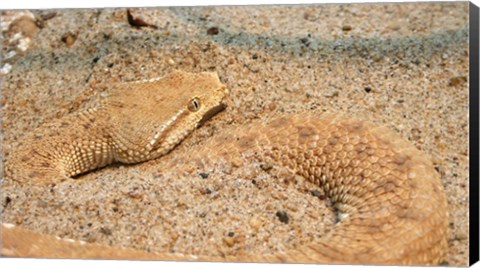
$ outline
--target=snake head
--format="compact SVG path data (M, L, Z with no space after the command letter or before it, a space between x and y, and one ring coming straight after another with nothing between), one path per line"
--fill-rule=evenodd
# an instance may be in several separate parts
M197 127L201 125L207 120L225 108L222 102L228 91L225 86L221 83L217 74L213 72L189 73L181 71L175 71L163 77L142 81L121 84L107 99L104 110L108 111L111 136L116 145L118 161L130 163L147 160L161 156L172 149Z

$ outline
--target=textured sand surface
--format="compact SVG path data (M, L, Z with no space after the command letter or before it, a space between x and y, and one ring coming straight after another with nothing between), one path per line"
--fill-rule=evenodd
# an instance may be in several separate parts
M129 81L161 76L177 69L193 72L216 71L230 90L227 100L228 108L186 139L176 150L181 151L194 150L206 137L259 118L268 118L274 114L313 110L318 113L325 111L351 114L390 127L430 156L442 178L450 206L450 251L445 262L450 265L467 265L468 239L468 3L414 3L410 4L384 4L134 9L131 15L157 27L136 28L129 25L125 9L31 11L38 20L35 24L29 16L21 16L3 31L1 72L3 157L8 158L23 135L43 123L89 105L114 81ZM147 250L218 255L245 252L267 253L275 250L286 250L320 237L333 227L335 216L327 200L310 184L276 166L258 163L222 174L186 176L172 168L164 169L161 159L137 165L110 167L82 176L80 181L44 187L25 187L4 179L2 186L2 220L53 235ZM30 42L14 36L19 32L31 37ZM1 22L13 17L15 13L4 13ZM277 214L288 216L288 222ZM168 157L176 157L174 150Z

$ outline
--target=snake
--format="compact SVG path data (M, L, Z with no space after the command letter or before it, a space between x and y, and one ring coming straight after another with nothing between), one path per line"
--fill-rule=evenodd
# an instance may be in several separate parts
M208 167L222 161L229 163L241 158L246 164L253 159L274 163L290 170L323 189L339 216L339 221L331 231L319 239L284 252L276 252L265 255L247 254L220 256L205 256L163 252L149 252L131 248L111 246L57 237L33 231L7 223L2 224L3 245L1 254L13 256L76 258L112 258L135 259L271 262L357 264L436 265L444 260L447 249L448 225L448 204L440 176L427 155L389 128L358 118L340 113L322 113L303 112L292 114L279 114L265 120L257 120L211 136L193 153L180 156L182 161L198 167ZM228 91L215 72L192 73L176 71L159 78L111 85L112 91L94 107L45 124L23 138L16 151L5 163L5 179L19 184L47 185L53 183L79 183L83 173L117 162L129 164L143 162L174 152L174 148L193 131L225 108L223 100Z

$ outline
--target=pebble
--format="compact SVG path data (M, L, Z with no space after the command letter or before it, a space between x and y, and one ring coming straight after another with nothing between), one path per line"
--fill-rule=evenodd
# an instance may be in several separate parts
M55 12L52 12L48 13L44 15L41 16L41 20L44 21L46 21L54 18L55 16L56 18L57 13Z
M199 173L199 174L202 178L203 179L207 179L209 177L209 173Z
M158 26L155 25L147 22L140 18L134 18L129 9L127 9L127 17L128 23L132 26L136 28L146 27L150 27L154 29L158 29Z
M305 46L309 46L310 42L308 38L304 37L305 38L300 38L301 43L305 45Z
M75 34L70 32L65 34L61 37L61 41L65 43L68 48L72 47L75 42L77 38L77 34Z
M4 60L12 58L17 54L16 51L12 50L8 52L7 53L4 57Z
M457 86L466 82L467 81L467 77L465 76L456 76L458 77L454 77L450 78L449 85L450 86Z
M137 199L142 198L144 194L144 190L142 187L134 186L132 187L128 187L121 190L123 194L124 194L133 199Z
M338 91L334 91L332 92L328 92L323 95L324 96L328 98L336 97L339 96L339 92Z
M235 243L235 239L232 237L227 237L223 238L223 240L227 246L232 247Z
M277 107L275 103L271 102L273 103L271 103L268 105L268 109L273 112L274 111L275 111Z
M313 196L317 197L321 200L324 200L325 199L325 195L324 195L317 190L312 190L311 193Z
M2 95L1 101L1 105L2 107L5 106L5 105L7 101L6 96L4 95Z
M31 38L35 37L40 30L36 23L35 24L35 20L32 16L25 15L13 21L10 26L9 31L14 32L21 32L24 37L28 37Z
M3 65L0 69L0 74L4 75L7 74L11 71L12 67L13 66L7 63Z
M231 165L232 163L233 167L237 168L241 166L242 166L243 162L240 158L236 157L231 160Z
M248 223L252 229L254 229L256 231L259 229L262 224L262 221L259 219L255 217L254 217L250 219Z
M104 227L101 227L100 230L100 232L108 236L112 235L112 230L108 228Z
M260 163L260 168L265 171L268 171L272 169L273 167L273 165L269 163L262 163L261 165Z
M219 28L217 27L212 27L208 29L207 32L208 35L217 35L219 32Z
M386 26L386 30L391 31L398 31L400 29L400 25L396 23L390 23Z
M5 199L5 203L4 207L6 207L9 203L10 205L10 203L12 200L8 195Z
M289 218L288 214L284 211L278 211L277 210L276 215L282 223L288 224L289 222Z
M342 27L342 31L351 31L352 29L353 28L349 25L345 25Z

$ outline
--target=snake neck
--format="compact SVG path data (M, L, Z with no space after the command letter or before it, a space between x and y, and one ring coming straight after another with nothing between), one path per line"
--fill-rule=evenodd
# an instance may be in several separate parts
M24 138L12 157L6 162L6 171L9 177L18 182L35 184L52 183L60 182L82 173L107 165L113 161L113 152L109 145L109 136L100 134L105 133L104 128L104 121L96 109L91 109L84 112L70 115L54 121L39 128L33 133Z

